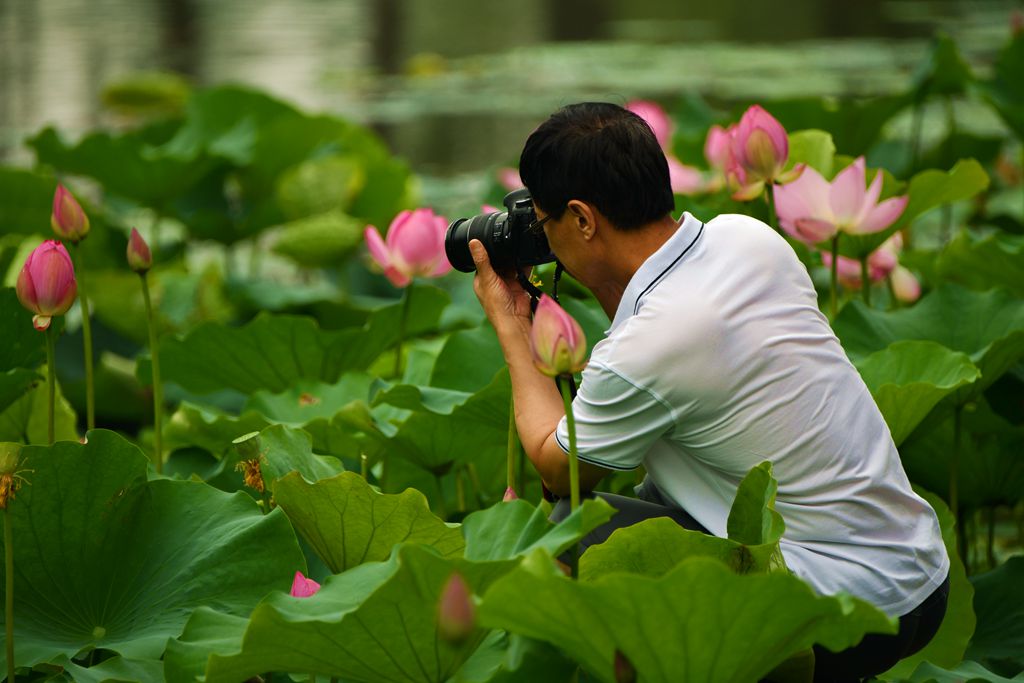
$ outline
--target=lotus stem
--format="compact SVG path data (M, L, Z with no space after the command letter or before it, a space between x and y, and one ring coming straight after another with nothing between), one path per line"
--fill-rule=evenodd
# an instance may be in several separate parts
M92 336L90 314L85 278L84 255L77 243L75 243L78 259L78 268L76 275L79 302L81 307L86 388L86 418L87 430L95 429L95 401L94 378L93 351Z
M768 208L769 226L778 233L779 230L778 225L778 221L773 193L774 183L769 182L766 186L766 197Z
M990 570L996 567L995 545L996 509L994 505L989 507L986 552Z
M559 383L565 409L570 447L568 457L569 461L570 479L571 511L578 509L580 503L579 468L574 415L572 409L572 399L571 392L567 378L561 377Z
M510 396L509 409L509 427L507 449L507 488L516 491L516 464L519 454L520 444L519 437L515 420L515 413L514 398Z
M464 472L461 468L455 471L456 495L456 508L458 512L465 513L466 509L465 483L464 476Z
M443 521L447 521L448 514L445 498L442 475L434 473L434 476L438 491L437 514Z
M154 425L154 441L155 467L158 474L162 473L163 450L162 445L163 397L160 370L158 339L147 275L146 273L140 273L148 326L152 376Z
M55 414L56 392L55 353L55 342L54 338L53 323L45 330L46 342L47 366L48 394L48 420L47 424L48 432L48 444L52 445L55 441Z
M908 175L912 174L913 171L917 165L923 121L923 102L918 102L914 104L911 134L910 155L909 162Z
M963 405L958 405L954 411L954 426L953 447L951 455L949 478L949 500L950 510L954 517L958 517L959 511L958 488L958 475L959 459L961 447L962 431L962 417Z
M13 526L9 510L4 508L4 542L5 564L5 610L7 681L11 683L15 683L14 626L14 568L13 545Z
M869 276L868 258L865 256L860 259L861 275L861 281L862 297L865 304L870 307L871 303L871 298L870 294L871 284Z
M406 330L407 317L410 307L413 283L412 282L406 287L403 296L399 321L398 336L395 351L394 378L401 378L402 348Z
M832 320L836 319L838 306L837 299L838 295L837 291L838 287L838 265L839 243L839 235L838 233L832 238L831 245L830 287L830 317Z

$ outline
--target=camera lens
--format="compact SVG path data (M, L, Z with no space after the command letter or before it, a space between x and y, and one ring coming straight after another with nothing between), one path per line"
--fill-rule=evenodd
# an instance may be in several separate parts
M448 227L445 238L445 249L447 258L454 268L462 272L475 272L475 266L468 245L471 239L479 239L491 253L492 232L498 219L505 212L494 212L494 213L478 215L471 218L464 218L453 221Z

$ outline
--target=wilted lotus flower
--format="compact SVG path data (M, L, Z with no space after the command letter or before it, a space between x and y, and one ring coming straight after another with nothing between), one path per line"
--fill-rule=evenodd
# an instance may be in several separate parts
M443 589L439 600L437 624L440 637L456 645L463 642L474 632L476 625L475 610L470 589L463 577L456 571L448 580Z
M51 218L51 226L55 233L62 239L77 243L86 237L90 228L89 219L79 204L68 190L58 183L54 197Z
M304 576L300 571L296 571L290 593L292 597L305 598L316 594L321 587L319 583Z
M58 240L46 240L29 255L17 279L16 288L17 297L24 307L36 314L33 318L33 326L40 331L46 330L50 325L52 316L65 314L75 300L77 289L73 264L66 249Z
M644 119L651 128L662 149L668 149L671 142L673 123L662 107L653 101L643 100L634 100L627 103L625 108Z
M447 222L444 217L437 215L428 207L414 210L405 210L398 214L389 227L385 243L374 226L367 226L364 234L371 256L395 287L406 287L415 276L438 277L450 271L452 267L445 254L444 243Z
M503 502L507 502L509 501L516 500L519 498L514 488L508 486L503 496Z
M132 227L126 251L127 260L130 268L137 273L142 274L148 271L152 266L152 257L151 252L146 242L139 233L136 228Z
M541 297L534 316L530 334L531 349L535 365L544 374L550 376L568 375L582 370L585 364L586 352L586 342L583 331L577 322L551 298L545 294Z
M776 209L782 228L792 236L810 244L815 244L830 239L840 232L851 234L868 234L881 231L893 224L903 212L908 202L908 196L895 197L879 202L883 179L881 172L876 173L870 187L865 189L865 157L858 157L853 163L844 169L829 183L815 169L808 167L796 181L774 188Z
M730 157L727 174L731 183L738 187L733 197L742 201L753 199L760 195L766 183L787 183L798 177L804 168L801 164L786 172L782 172L788 159L788 136L781 124L759 105L752 105L743 115L738 123L729 129L731 138Z

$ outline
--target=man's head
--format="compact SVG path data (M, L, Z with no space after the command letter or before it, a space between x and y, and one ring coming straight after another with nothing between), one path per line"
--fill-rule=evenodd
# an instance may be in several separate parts
M520 175L536 206L556 220L561 217L571 199L590 203L615 227L622 230L633 229L663 218L673 210L674 204L666 158L649 126L642 118L623 108L609 103L578 103L561 108L532 133L526 142L520 158Z

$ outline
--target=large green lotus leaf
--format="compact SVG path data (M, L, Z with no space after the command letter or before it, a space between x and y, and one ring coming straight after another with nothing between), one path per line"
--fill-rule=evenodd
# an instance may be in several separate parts
M1008 672L1013 675L1024 671L1024 556L1015 556L997 568L983 574L972 576L971 581L975 588L974 607L978 617L978 625L966 655L967 659L980 662L995 671Z
M329 212L346 210L365 183L365 173L359 160L353 156L331 155L305 160L282 174L277 184L277 199L285 215L294 218L319 215ZM360 229L366 224L360 223Z
M479 562L503 560L527 555L540 548L544 549L550 556L558 556L591 531L608 521L615 513L615 509L603 500L596 498L583 501L580 507L557 524L549 521L544 510L520 499L506 502L472 513L465 518L461 528L466 540L465 558Z
M869 354L883 349L900 340L930 340L967 355L981 373L980 379L958 393L956 399L961 401L978 394L1024 357L1024 301L1004 290L996 289L981 293L946 283L925 296L914 307L885 312L868 308L862 302L856 301L844 307L832 324L850 358L857 363Z
M636 573L658 578L669 572L685 559L698 556L710 557L719 560L738 573L767 572L784 566L778 544L785 530L784 520L774 509L777 486L769 461L752 468L741 482L729 514L727 525L728 538L720 538L683 528L673 520L666 518L651 519L617 530L603 543L589 547L580 560L580 579L590 581L615 571Z
M218 612L207 607L199 607L191 615L180 636L168 641L164 657L164 675L167 683L193 683L204 674L209 654L229 655L241 650L243 636L249 622L248 618Z
M373 397L371 406L388 405L405 410L425 412L441 415L451 415L455 410L464 405L474 394L470 392L466 392L427 386L419 386L408 384L399 384L385 388L384 384L378 384L378 391Z
M53 198L58 181L52 175L18 168L2 167L0 171L0 235L12 233L25 234L49 234Z
M961 230L938 255L935 271L944 279L960 283L973 289L984 290L996 286L1005 287L1020 297L1024 297L1024 235L1010 235L997 230L983 236L977 236L967 230Z
M440 683L449 679L481 642L487 631L478 628L467 640L456 646L440 638L437 632L437 610L442 589L453 572L459 572L475 594L483 594L494 581L516 564L516 560L482 563L440 557L432 549L417 545L400 546L387 563L369 563L327 579L316 595L300 600L281 593L272 594L253 611L240 652L229 655L212 653L206 671L207 683L234 683L267 671L301 672L340 677L350 681Z
M166 207L170 201L201 181L214 169L216 161L203 155L176 156L148 143L144 134L128 133L117 136L104 132L91 133L75 145L68 145L51 126L29 139L27 144L35 150L39 161L62 171L88 176L98 181L109 191L157 208Z
M839 248L842 255L857 259L867 256L897 231L911 224L917 217L938 206L971 198L988 188L989 178L983 167L973 158L958 161L949 172L931 169L917 173L912 177L906 191L910 198L901 216L889 227L879 232L866 235L853 235L843 234L839 242Z
M789 156L786 165L789 169L799 163L805 164L815 169L826 179L831 177L836 148L831 134L822 130L810 129L794 132L789 135Z
M975 597L975 591L967 577L965 568L957 550L956 521L945 502L936 495L920 489L915 489L935 510L939 521L944 544L950 560L950 590L946 612L939 630L926 647L913 656L902 660L890 670L880 677L886 680L895 680L907 677L924 661L942 666L951 667L959 663L975 631L976 619L972 601Z
M131 658L159 658L167 639L178 634L194 608L204 604L231 614L246 614L268 591L287 588L295 570L305 570L303 557L283 511L263 516L248 496L229 495L197 482L146 479L147 459L137 448L111 431L89 431L87 444L59 443L52 447L25 447L22 465L32 485L22 487L10 508L15 546L15 644L18 665L27 667L62 655L70 657L86 648L103 648Z
M553 570L543 559L534 556L495 582L485 594L478 612L480 624L548 641L561 648L600 681L615 682L613 663L618 650L633 664L640 681L673 683L755 681L794 654L818 642L836 651L853 645L867 632L895 632L895 623L869 605L848 596L818 597L803 581L784 573L737 575L714 559L694 557L659 578L617 572L590 582L576 582Z
M293 261L302 267L337 267L363 243L364 222L347 214L338 208L326 212L305 217L283 224L273 243L272 251Z
M41 377L38 373L28 369L16 368L5 372L0 372L0 414L7 410L9 406L26 394Z
M995 674L976 662L966 661L951 669L945 669L926 662L921 664L907 680L911 683L1019 683L1024 680L1024 674L1009 678Z
M483 325L472 329L457 331L450 335L435 360L429 385L436 387L469 392L476 392L488 384L505 364L504 355L493 328L489 325Z
M346 372L337 382L330 384L306 380L299 380L286 390L277 394L264 390L253 393L246 402L242 412L255 411L274 421L296 426L305 425L315 419L328 419L334 416L340 407L355 401L367 401L375 379L370 375L360 372Z
M31 444L48 444L48 415L49 411L48 380L44 376L26 393L12 402L0 415L0 441L17 442ZM54 441L77 441L79 437L77 430L77 418L75 412L63 395L58 380L55 401ZM45 376L45 368L39 373Z
M245 443L246 451L242 446L227 452L222 461L223 470L235 469L242 460L251 459L252 453L257 451L261 472L265 485L269 489L274 481L292 472L296 472L311 481L332 477L345 470L337 458L329 456L320 456L313 453L311 436L305 431L278 424L274 424L265 428L256 435L251 436Z
M384 350L397 342L401 302L396 302L374 310L362 327L331 331L322 330L313 318L263 314L241 328L214 323L200 325L182 338L169 338L162 341L161 350L163 377L197 393L208 393L228 388L249 394L261 389L282 392L301 379L333 383L346 371L364 369ZM431 286L416 287L415 304L406 325L406 334L410 336L436 329L442 311L449 301L447 294Z
M2 287L0 291L0 327L3 331L4 340L0 347L0 372L18 368L34 368L45 362L45 335L35 330L32 324L33 314L22 306L13 287Z
M54 663L64 669L64 676L48 680L66 680L76 683L145 683L160 680L165 666L157 659L132 659L119 656L114 656L92 667L84 667L73 662L66 657L60 657Z
M286 512L294 527L333 573L340 573L363 563L384 561L390 556L395 545L402 543L417 543L433 546L443 557L458 557L466 545L458 525L447 524L432 514L426 499L419 491L408 489L400 494L383 494L376 491L357 473L347 472L310 484L296 471L276 481L273 486L274 500Z
M527 681L543 681L547 683L570 683L577 674L578 666L560 651L546 642L500 631L491 631L482 643L450 681L450 683L521 683Z
M981 373L966 354L952 351L936 342L911 340L897 342L865 357L857 363L857 368L869 389L889 427L895 444L899 446L943 398L979 379Z
M163 432L165 448L169 451L194 446L201 448L216 456L220 456L230 448L234 439L255 431L259 431L269 425L269 421L262 415L252 411L236 416L208 407L196 405L184 400L165 423Z
M993 80L979 84L982 94L1019 138L1024 139L1024 80L1024 36L1018 34L1012 38L1010 42L1000 53L996 61Z
M829 131L833 137L836 148L850 155L866 154L878 139L883 127L895 115L912 102L910 93L898 95L856 100L846 99L838 102L817 97L773 101L765 105L769 112L779 120L787 130L796 131L813 128Z

